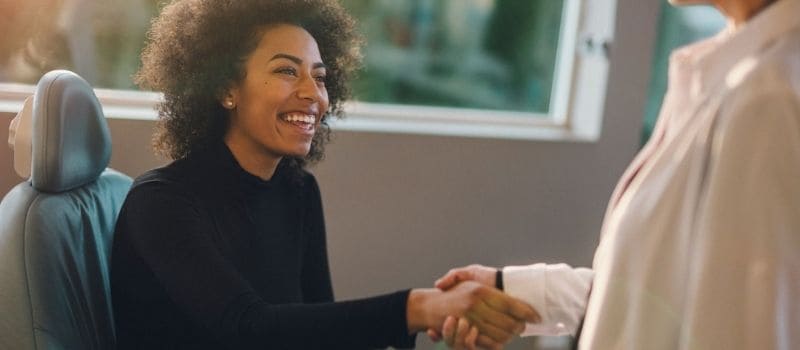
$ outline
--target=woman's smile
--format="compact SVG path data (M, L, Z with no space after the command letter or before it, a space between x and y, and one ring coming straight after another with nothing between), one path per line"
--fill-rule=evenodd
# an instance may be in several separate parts
M278 119L283 122L282 124L287 125L297 132L303 135L313 136L314 135L318 119L315 113L295 112L279 113Z

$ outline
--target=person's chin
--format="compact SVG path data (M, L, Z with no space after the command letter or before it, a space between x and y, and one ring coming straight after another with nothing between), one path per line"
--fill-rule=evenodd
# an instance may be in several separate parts
M294 147L288 152L287 152L286 156L296 158L304 158L309 154L310 150L310 144L308 145L300 145L296 147Z

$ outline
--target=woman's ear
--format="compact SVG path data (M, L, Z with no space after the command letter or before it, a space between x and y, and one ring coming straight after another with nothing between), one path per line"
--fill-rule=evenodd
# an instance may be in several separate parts
M237 96L238 94L235 88L229 88L224 92L220 98L220 102L225 109L232 110L236 108L237 104Z

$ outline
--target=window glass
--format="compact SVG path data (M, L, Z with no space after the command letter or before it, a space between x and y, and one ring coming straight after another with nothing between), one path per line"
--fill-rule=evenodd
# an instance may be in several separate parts
M649 95L646 107L642 143L646 142L650 137L658 115L667 86L667 76L669 57L670 53L677 48L698 40L712 36L724 27L725 21L716 9L706 6L673 7L664 1L662 6L659 27L659 35L655 50L652 74L649 90Z
M344 0L343 4L357 16L366 39L364 69L355 85L356 99L369 102L521 111L547 113L549 108L564 0Z
M30 1L10 1L8 12L12 19L6 29L13 35L7 35L3 47L11 52L2 53L7 62L0 69L0 81L7 81L33 84L46 72L53 69L67 69L75 71L96 87L119 89L135 89L131 76L139 67L139 57L150 21L157 11L159 0L30 0Z
M364 68L354 85L357 100L367 102L536 112L545 114L549 111L564 0L341 0L342 4L358 19L367 42L364 52ZM17 28L15 43L3 38L13 50L10 60L0 68L0 81L34 83L45 72L59 67L76 71L96 87L119 89L135 89L131 79L139 64L139 56L151 18L156 14L160 0L32 0L28 1L11 1L15 8L7 10L21 20L8 26ZM25 43L24 37L36 38L32 43ZM25 28L36 22L36 28Z

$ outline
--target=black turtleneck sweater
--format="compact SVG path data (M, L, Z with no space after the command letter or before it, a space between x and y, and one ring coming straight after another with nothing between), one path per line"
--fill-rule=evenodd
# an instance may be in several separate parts
M327 258L325 231L319 188L312 174L279 166L271 180L264 181L242 169L226 146L220 143L165 166L146 173L136 180L124 204L117 223L112 253L111 285L118 349L351 349L385 347L414 347L414 337L408 335L406 320L407 291L358 300L334 303Z

